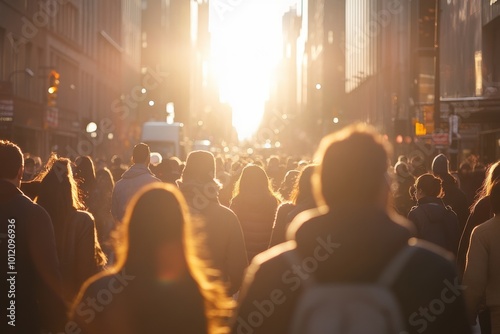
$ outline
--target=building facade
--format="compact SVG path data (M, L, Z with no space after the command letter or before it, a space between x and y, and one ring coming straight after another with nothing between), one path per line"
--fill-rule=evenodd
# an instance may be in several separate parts
M46 158L52 151L64 156L91 155L97 157L103 157L111 154L124 144L115 144L123 137L131 114L120 113L121 109L117 107L123 97L136 85L140 84L140 2L136 0L87 1L69 0L22 1L4 0L0 2L0 77L2 81L2 108L11 110L2 114L1 137L12 140L20 145L23 151ZM97 127L86 128L89 123L94 123Z

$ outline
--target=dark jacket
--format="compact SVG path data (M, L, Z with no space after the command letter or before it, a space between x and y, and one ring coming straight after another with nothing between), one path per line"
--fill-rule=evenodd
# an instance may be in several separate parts
M469 211L468 208L470 204L467 200L465 193L459 188L457 182L453 176L447 173L442 179L442 186L444 193L443 201L446 205L450 206L457 216L459 224L459 233L461 234L466 224L467 219L469 215Z
M451 252L456 255L458 247L459 237L458 219L457 216L450 207L443 204L442 200L434 197L424 197L418 200L417 206L412 208L407 217L414 223L417 230L416 237L433 243Z
M61 285L61 278L53 228L50 218L44 209L30 200L15 185L0 179L0 254L0 262L2 269L0 288L1 293L0 302L0 333L20 333L24 334L39 333L41 329L58 333L63 327L65 322L65 310L60 289ZM15 301L15 327L8 325L7 309L10 305L11 301ZM8 296L11 287L6 280L15 275L14 295ZM8 254L14 256L10 272L18 273L13 275L8 274ZM11 243L15 246L8 248Z
M278 200L274 196L251 198L245 200L239 195L232 200L230 208L235 213L239 220L243 232L249 263L254 256L268 249L271 237L273 224L278 204Z
M240 307L233 321L232 333L287 333L297 299L300 294L303 280L313 274L319 282L358 283L375 281L395 255L406 246L412 234L408 228L391 220L384 212L360 208L359 212L344 214L339 212L322 214L315 210L305 212L296 217L289 230L296 240L278 245L256 257L250 266L240 296ZM410 258L393 285L393 290L401 306L403 316L407 321L408 332L412 334L421 333L471 333L467 322L462 292L457 287L457 275L452 261L428 247L418 247L417 251ZM295 248L305 264L299 268L292 266L286 258L286 252ZM434 316L429 310L433 308L433 301L446 298L446 307Z
M303 201L295 205L291 203L285 203L280 206L277 211L270 243L270 247L274 246L278 244L286 241L286 232L290 224L297 215L302 212L316 207L315 201L311 198Z
M216 188L207 186L200 184L178 182L179 187L185 198L190 210L195 228L195 232L207 249L204 260L221 272L222 278L228 285L228 292L231 295L238 291L242 283L244 271L248 265L244 239L239 221L236 215L228 208L221 205L218 201Z
M126 208L129 202L138 191L146 185L155 182L162 182L157 178L155 177L147 166L143 164L133 164L122 176L122 178L115 185L112 196L112 204L111 211L113 216L116 221L122 221Z
M76 296L82 285L86 280L103 269L98 264L96 256L96 250L97 236L95 230L95 224L93 218L88 212L76 210L71 214L70 220L67 225L66 233L64 241L64 245L62 245L60 258L63 283L64 293L68 302L72 302Z
M147 280L134 273L129 272L125 269L116 274L111 274L93 278L89 281L90 285L85 289L80 299L76 302L73 317L84 334L141 334L145 333L152 334L168 333L183 334L204 334L208 333L203 297L196 282L189 276L184 278L167 282L156 280ZM76 329L74 333L80 332Z

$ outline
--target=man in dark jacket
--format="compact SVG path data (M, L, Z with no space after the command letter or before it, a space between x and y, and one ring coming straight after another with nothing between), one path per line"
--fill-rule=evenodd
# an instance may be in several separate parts
M257 256L250 266L240 294L239 309L232 325L232 333L288 333L298 297L303 290L304 283L312 274L317 282L349 284L375 282L391 260L404 248L413 243L411 227L407 221L396 221L400 216L390 216L387 210L390 181L387 173L388 152L382 138L371 129L361 124L322 139L316 160L321 162L313 176L313 188L319 208L301 213L293 222L288 232L289 239L295 239L279 245ZM408 333L470 333L470 328L466 321L462 287L458 285L457 275L453 262L437 249L425 244L413 245L415 251L406 262L391 287L399 304ZM290 263L287 258L290 251L294 251L301 260L300 265ZM365 319L354 319L360 323Z
M0 284L0 316L1 322L0 333L38 333L42 330L55 332L64 329L65 309L60 292L61 278L53 228L50 218L44 209L30 200L19 189L23 172L23 157L19 147L9 141L0 141L0 261L2 270Z
M116 183L112 195L112 203L111 212L116 222L121 222L125 214L126 209L129 202L136 193L143 187L153 182L162 182L157 178L155 177L149 168L150 156L150 150L148 144L140 143L134 146L132 158L133 165L123 174L121 179Z

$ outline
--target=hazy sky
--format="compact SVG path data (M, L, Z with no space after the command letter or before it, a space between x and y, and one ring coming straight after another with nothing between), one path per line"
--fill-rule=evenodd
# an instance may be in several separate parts
M282 48L281 34L282 22L282 16L285 11L294 0L216 0L211 2L210 15L212 38L212 55L220 89L221 99L231 105L233 109L233 124L237 129L240 139L249 138L256 130L260 123L264 109L265 102L268 98L270 85L274 73L274 69L281 56Z

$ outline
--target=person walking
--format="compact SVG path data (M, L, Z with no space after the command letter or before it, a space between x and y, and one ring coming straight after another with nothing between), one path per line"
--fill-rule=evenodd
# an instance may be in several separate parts
M271 236L274 219L279 202L278 197L274 194L270 182L264 169L256 165L250 164L243 169L240 177L235 186L234 192L234 196L231 201L230 208L236 215L241 225L245 241L247 255L249 263L255 256L268 248Z
M0 140L0 246L1 258L0 263L3 270L0 283L0 316L1 320L0 332L7 334L38 334L42 331L49 332L59 332L63 330L66 318L65 314L66 308L62 296L60 271L53 226L50 217L42 207L31 200L21 192L20 188L23 171L23 156L19 146L9 141Z
M500 182L498 179L491 187L489 198L494 217L479 225L474 228L471 235L469 248L467 254L467 260L463 280L463 284L467 287L465 294L471 324L475 323L480 307L484 305L489 310L490 320L490 333L495 334L500 334L500 266L497 264L500 263Z
M221 186L215 179L215 162L213 154L207 151L193 151L188 155L185 166L180 179L176 182L185 198L191 213L195 218L195 233L205 240L207 252L204 260L210 263L213 267L221 272L223 281L227 284L228 294L233 295L239 290L243 279L243 275L248 263L243 233L238 219L232 210L221 205L218 200L218 192Z
M442 186L444 193L444 195L442 199L445 204L451 207L458 217L459 225L459 233L461 234L465 227L469 214L468 207L470 203L468 203L465 193L459 188L457 180L455 177L450 174L449 167L449 161L444 154L439 154L434 159L432 163L432 174L442 180Z
M431 174L423 174L417 178L415 185L415 196L417 200L417 205L412 208L408 214L408 219L415 224L417 231L416 237L433 243L451 252L456 255L458 249L459 233L458 219L456 215L450 207L445 205L441 198L443 190L441 184L442 181Z
M255 257L249 268L240 295L238 311L232 320L232 333L289 333L293 330L300 332L293 322L299 318L297 312L307 301L299 302L302 293L306 293L314 280L319 287L335 285L337 293L331 296L319 293L314 297L309 294L311 304L320 299L328 305L337 301L344 295L345 305L336 305L338 313L321 308L309 315L314 316L324 315L323 320L337 319L342 326L338 331L347 332L351 327L362 328L363 333L374 332L373 328L380 324L363 317L371 308L360 299L369 294L356 297L346 292L349 287L365 287L383 279L382 273L387 273L387 266L403 256L404 262L399 261L399 270L391 273L392 278L387 286L398 306L393 310L401 315L392 317L382 313L387 321L399 321L408 333L470 333L471 329L466 319L466 312L461 287L457 285L457 276L454 264L447 252L412 238L411 224L398 215L391 216L387 209L391 183L388 172L389 150L381 135L367 125L354 125L339 132L327 136L321 142L315 159L319 165L313 177L313 190L318 208L304 213L297 217L289 228L290 241L281 244ZM434 306L436 300L445 305L437 311ZM351 304L358 299L368 309ZM323 324L311 323L318 328L324 328Z
M118 261L110 270L94 276L86 282L72 308L72 317L79 326L78 330L86 334L103 334L116 333L125 334L160 333L193 334L222 333L227 324L226 320L233 305L226 295L222 283L213 277L199 256L201 246L198 239L192 235L192 228L186 204L178 189L170 184L154 183L143 188L129 203L120 232L121 247L117 253Z
M71 160L64 158L59 158L54 155L47 164L48 169L38 174L41 180L39 192L36 202L46 210L51 218L55 234L55 240L61 267L62 285L65 299L69 304L73 301L85 280L103 269L107 260L100 246L93 216L88 212L84 210L84 205L72 173Z
M155 177L149 168L150 156L150 149L148 145L143 143L140 143L134 146L132 157L133 165L124 172L120 180L116 182L112 196L112 202L111 211L115 221L120 222L122 221L128 203L133 196L144 186L154 182L160 182L162 181Z
M315 208L316 204L313 196L311 178L313 174L315 165L306 165L300 173L296 186L292 193L292 203L284 203L280 205L277 211L274 223L273 224L273 229L269 247L271 247L286 241L286 232L288 227L294 218L300 213L307 210Z

